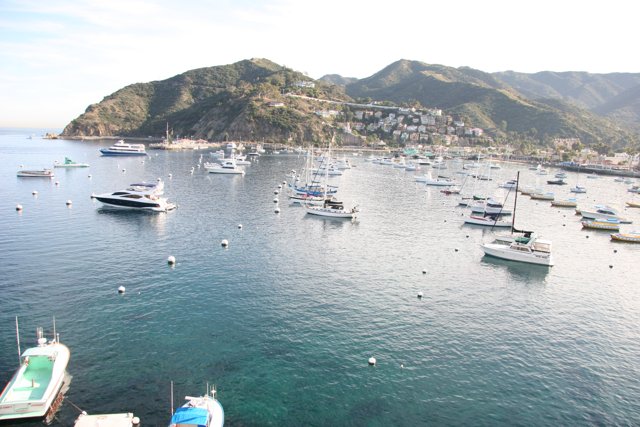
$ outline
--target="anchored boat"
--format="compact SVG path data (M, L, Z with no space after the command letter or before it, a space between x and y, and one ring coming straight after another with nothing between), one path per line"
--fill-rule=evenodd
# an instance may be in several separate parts
M211 388L204 396L197 397L185 396L186 403L177 409L173 415L170 422L169 427L222 427L224 423L224 411L222 406L216 397L216 392L215 388Z
M28 349L20 355L20 365L0 396L0 421L16 419L45 417L51 408L63 385L65 376L65 371L70 358L70 351L64 344L60 343L54 327L54 338L48 341L44 336L42 328L37 328L37 346ZM16 318L16 330L18 325Z

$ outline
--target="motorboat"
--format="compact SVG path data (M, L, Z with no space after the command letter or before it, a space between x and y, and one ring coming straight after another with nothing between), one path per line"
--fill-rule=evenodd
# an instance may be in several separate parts
M126 189L108 193L92 196L107 207L141 210L149 210L157 212L166 212L176 208L176 204L168 202L166 198L162 197L164 185L162 181L155 183L147 183L143 182L130 184Z
M239 174L244 175L245 171L237 166L235 159L230 158L222 160L221 163L205 163L204 167L209 173L224 174Z
M596 205L593 210L588 210L576 209L576 212L582 215L583 219L592 220L598 220L617 219L622 223L626 223L630 224L632 221L625 218L620 217L618 211L608 206L604 205Z
M510 180L509 180L499 185L500 188L511 189L515 188L517 183L516 180L512 180L514 179Z
M632 243L640 243L640 231L633 231L635 232L621 233L614 233L610 235L611 239L615 241L618 241Z
M471 207L471 211L475 213L482 213L492 215L511 215L513 210L504 208L503 204L495 200L491 199L487 199L485 200L476 200Z
M235 157L236 166L237 165L251 165L251 161L247 160L246 156L239 155Z
M54 164L54 168L85 168L90 166L89 164L85 163L80 163L72 161L69 157L65 157L64 163L60 163L56 161Z
M606 220L585 220L581 221L582 227L584 228L602 230L615 231L619 231L620 227L620 221L616 219L608 219Z
M487 226L494 227L511 227L512 223L509 221L498 220L499 215L487 215L481 216L472 214L464 219L464 223L467 224Z
M530 232L526 232L521 236L510 238L510 236L498 238L491 243L482 244L482 249L486 255L507 260L540 265L549 266L549 267L554 265L551 249L551 241L541 239L534 233Z
M415 182L420 182L424 183L429 186L452 186L456 184L456 182L448 178L440 177L436 178L432 178L431 174L427 174L415 177Z
M17 173L18 178L19 177L39 177L52 178L55 176L52 169L46 169L30 170L20 169Z
M50 340L44 337L43 328L37 328L37 346L25 350L20 356L20 366L4 389L0 397L0 421L27 418L39 418L47 416L50 410L55 411L54 402L61 390L65 379L65 371L70 358L70 351L64 344L60 343L54 327L54 337Z
M570 189L570 192L575 193L586 193L587 191L585 187L578 185L576 185Z
M554 199L554 193L550 192L543 193L537 192L530 194L530 198L534 200L548 200L553 201Z
M552 200L551 202L551 206L562 207L577 207L577 200L573 198L569 198L571 199L557 200Z
M110 147L99 149L103 156L147 156L146 150L144 144L135 144L125 143L124 140L120 140Z
M557 179L551 180L547 180L547 184L554 185L565 185L567 184L562 177Z
M632 202L625 202L628 207L640 208L640 202L636 202L630 201Z
M224 411L222 406L216 397L216 390L213 388L203 396L197 397L185 396L186 402L174 412L170 421L169 427L222 427L224 423Z

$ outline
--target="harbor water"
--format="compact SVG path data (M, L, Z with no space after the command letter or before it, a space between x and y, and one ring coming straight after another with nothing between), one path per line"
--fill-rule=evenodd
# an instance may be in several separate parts
M210 159L208 151L149 151L149 157L101 157L98 150L115 142L28 139L36 131L3 129L0 133L0 255L0 385L7 384L18 365L14 318L18 315L22 350L34 344L37 325L51 333L53 316L61 341L69 347L71 384L53 425L70 427L81 409L90 413L134 412L145 426L168 426L173 380L175 405L215 384L228 426L605 425L640 425L640 245L611 242L608 232L583 229L573 209L551 207L549 202L518 195L515 227L532 230L553 241L554 268L484 258L480 244L505 231L462 225L468 209L458 206L459 197L413 181L417 173L367 162L364 156L348 156L354 167L331 181L340 187L338 196L348 208L357 204L362 212L356 221L315 218L289 203L280 186L292 169L300 171L306 160L299 154L264 154L245 167L246 175L209 175L200 163ZM491 171L492 180L475 183L474 193L508 195L496 186L520 173L520 185L540 187L564 199L577 182L588 191L577 195L579 206L586 208L598 203L622 207L635 196L611 176L595 179L569 172L566 187L545 184L554 175L538 176L525 165L501 163L501 169ZM154 182L164 180L166 197L179 206L174 212L158 213L105 209L90 195L115 191L137 181ZM48 167L67 158L90 164L90 168L56 169L54 179L16 177L20 164L29 169ZM432 171L463 182L462 162L451 160L447 170ZM621 226L624 232L640 228L640 209L621 209L634 224ZM506 207L513 207L513 192L507 196ZM174 267L166 263L169 255L177 258ZM42 426L39 420L18 424ZM366 362L375 356L375 367Z

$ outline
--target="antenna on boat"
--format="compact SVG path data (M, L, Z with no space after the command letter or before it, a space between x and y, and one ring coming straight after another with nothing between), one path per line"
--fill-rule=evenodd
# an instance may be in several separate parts
M514 230L515 218L516 214L517 198L518 194L519 178L519 171L517 171L516 184L514 199L514 209L512 215L511 233L513 234Z
M20 343L19 330L18 317L17 315L15 319L16 323L16 335L18 352L19 360L20 361L21 354Z
M53 340L57 342L58 341L57 337L56 328L55 316L53 316Z
M170 400L171 404L171 415L173 415L174 411L173 392L173 381L171 381L170 384L171 396Z

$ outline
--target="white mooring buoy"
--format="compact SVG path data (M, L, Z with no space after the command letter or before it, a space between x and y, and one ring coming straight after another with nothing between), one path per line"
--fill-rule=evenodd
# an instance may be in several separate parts
M67 200L66 203L67 206L71 206L72 205L72 201L71 200Z
M370 357L368 360L368 364L372 366L375 366L377 361L376 361L375 357Z
M274 211L277 215L278 214L280 213L280 208L278 207L276 207Z
M55 181L55 185L58 186L59 186L60 182L59 184L59 181Z
M275 203L278 203L279 201L279 200L277 197L273 199L274 204Z
M120 287L119 285L118 292L120 294L126 293L125 292L125 287L121 285Z
M227 239L223 239L221 242L221 246L225 248L228 247L229 243Z
M423 292L421 290L420 292L418 292L417 296L420 300L423 296Z
M32 190L32 195L37 196L38 195L38 191L34 190L33 192Z
M170 265L174 265L176 262L176 258L173 256L169 256L167 259L168 264Z
M89 173L88 178L91 179L92 177L91 173L90 175Z
M17 204L16 207L16 211L22 211L23 209L23 208L21 204Z
M238 224L238 229L242 229L243 228L242 224Z
M279 193L278 189L277 191L276 189L274 192L275 195L278 195Z

